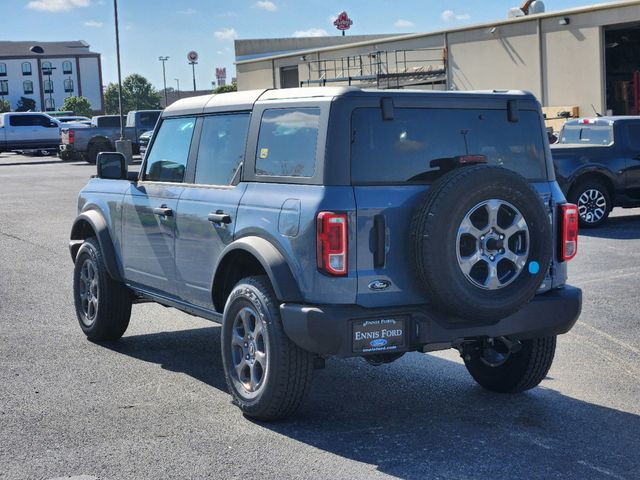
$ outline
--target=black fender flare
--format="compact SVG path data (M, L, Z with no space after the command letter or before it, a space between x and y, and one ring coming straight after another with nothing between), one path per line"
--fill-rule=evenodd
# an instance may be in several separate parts
M112 279L120 282L124 281L121 267L118 262L115 250L108 226L101 212L94 210L89 210L80 214L75 220L71 231L69 247L72 259L74 263L80 246L87 237L86 226L88 224L95 234L101 249L107 271Z
M216 291L220 286L223 280L223 275L221 271L225 266L225 260L231 253L240 250L244 251L252 255L260 264L269 278L277 298L283 302L302 302L303 300L298 284L294 277L286 259L282 253L270 242L262 237L252 236L248 236L239 239L228 245L223 251L215 268L213 278L212 291Z

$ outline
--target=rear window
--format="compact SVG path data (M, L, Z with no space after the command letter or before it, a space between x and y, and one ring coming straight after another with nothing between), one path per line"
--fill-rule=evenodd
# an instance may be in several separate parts
M506 110L481 110L398 108L394 109L394 120L383 121L380 108L362 108L355 110L352 116L352 138L351 159L352 179L353 183L402 183L406 182L427 183L433 181L446 171L447 160L457 156L484 155L488 164L501 166L515 171L532 181L546 180L545 144L540 118L537 112L520 110L518 122L508 122Z
M114 116L112 117L99 117L97 120L97 126L100 128L109 128L120 127L120 117L118 116Z
M266 176L313 177L315 170L315 164L320 112L319 108L311 107L309 108L291 108L266 110L263 115L260 128L256 158L256 175Z
M596 145L605 146L613 143L613 126L591 125L565 125L562 130L559 139L557 143L564 144L589 145Z
M151 130L155 127L158 118L161 112L157 111L155 112L139 112L139 123L142 128L147 128Z

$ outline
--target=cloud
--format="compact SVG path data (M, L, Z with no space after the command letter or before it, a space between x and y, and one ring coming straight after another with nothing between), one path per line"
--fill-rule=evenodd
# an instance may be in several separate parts
M86 7L90 5L90 0L37 0L28 2L27 7L29 9L41 11L58 12L68 11L77 7Z
M214 32L214 35L217 39L226 41L229 40L233 40L237 38L238 36L236 30L233 28L226 28L219 31Z
M401 29L414 27L415 25L414 23L408 20L402 19L398 19L394 24L395 27Z
M271 12L275 12L279 9L278 8L276 4L268 0L260 0L255 3L254 6L256 8Z
M467 20L471 18L469 14L457 14L452 10L445 10L441 13L441 17L443 21L448 22L456 20L457 21Z
M187 15L191 15L196 13L198 12L194 9L192 8L188 8L186 9L177 11L178 14Z
M237 12L231 11L227 11L229 12L224 12L216 14L217 17L224 18L236 17L238 16Z
M303 30L295 31L292 36L297 38L302 37L316 37L327 36L328 32L324 29L320 28L311 28L307 30Z
M101 28L104 24L105 23L93 20L89 20L84 22L84 26L90 27L93 28Z

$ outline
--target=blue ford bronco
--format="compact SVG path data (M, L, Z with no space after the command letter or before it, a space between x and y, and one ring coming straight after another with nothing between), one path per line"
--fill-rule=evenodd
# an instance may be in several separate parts
M360 356L373 365L392 362L406 353L457 348L471 376L486 389L499 392L520 392L537 386L547 374L554 356L557 336L572 328L581 311L581 290L567 285L567 262L577 253L577 206L568 203L557 184L538 101L524 92L435 92L324 87L240 92L183 99L162 112L139 173L128 172L121 153L100 153L96 174L79 193L78 214L71 231L70 249L74 264L74 301L80 326L90 341L116 341L127 329L133 304L151 301L220 323L222 360L229 391L244 414L267 421L293 415L307 393L314 368L321 368L326 358Z

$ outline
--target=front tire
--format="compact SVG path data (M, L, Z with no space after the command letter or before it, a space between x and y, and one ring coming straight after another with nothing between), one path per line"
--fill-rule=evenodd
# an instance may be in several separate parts
M292 415L300 406L310 386L313 363L312 354L298 347L286 336L281 322L277 299L267 277L263 276L256 276L243 279L235 286L226 303L223 316L221 346L224 371L227 384L234 401L246 416L265 421L281 419Z
M471 375L478 384L488 390L501 393L519 393L535 387L545 378L552 364L556 347L556 336L523 340L519 351L510 353L497 343L493 348L485 346L481 348L479 354L464 357L465 365Z
M121 337L127 329L130 318L132 303L132 296L130 290L123 284L112 279L107 272L102 253L96 237L86 239L80 248L76 257L74 271L74 300L76 313L80 326L87 338L93 341L104 341L115 340Z
M605 223L612 209L612 204L611 195L608 189L604 183L596 179L587 179L578 182L571 190L568 196L570 202L578 206L579 220L579 226L583 228L593 228L598 227Z

